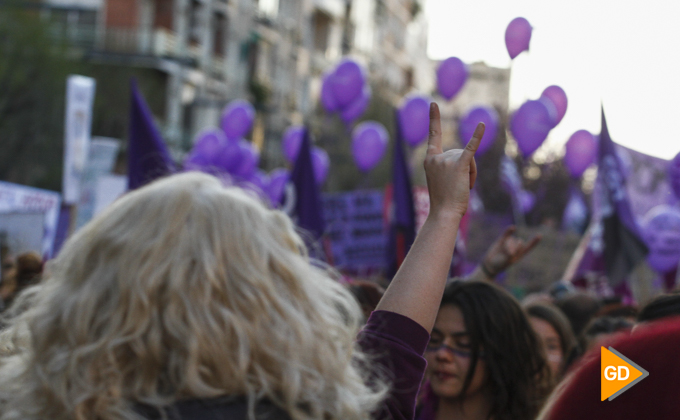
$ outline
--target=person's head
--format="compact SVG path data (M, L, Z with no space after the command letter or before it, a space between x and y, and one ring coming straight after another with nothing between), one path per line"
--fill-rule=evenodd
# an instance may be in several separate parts
M14 256L10 254L7 248L4 252L0 253L1 275L1 279L4 283L8 278L13 278L16 273L16 264Z
M8 306L15 293L17 287L16 276L16 263L14 258L6 247L2 247L2 252L0 252L1 275L0 280L0 311L5 310Z
M43 268L42 259L37 252L27 252L19 255L16 259L16 272L17 286L19 291L38 282Z
M680 320L676 319L660 320L629 335L623 335L611 344L614 349L649 372L649 376L627 390L613 401L601 401L602 362L601 351L594 351L586 355L568 375L547 402L538 419L544 420L657 419L671 419L680 417L680 406L677 402L677 379L680 375L680 361L677 356L677 350L680 346Z
M601 303L598 298L585 293L576 293L578 294L569 295L555 302L556 306L563 312L569 321L576 336L580 335L585 327L595 315L601 307Z
M374 282L358 280L353 280L348 285L349 290L358 302L364 315L365 321L369 317L372 311L374 311L383 295L385 291L381 286Z
M667 294L663 294L655 298L642 308L637 318L637 323L642 323L654 321L663 318L675 316L680 316L680 291Z
M538 339L517 300L504 290L490 283L473 281L468 282L456 281L447 286L426 353L431 389L435 396L444 399L461 401L476 394L483 394L489 401L490 417L496 419L528 419L535 415L541 401L547 370Z
M365 418L384 395L384 386L368 387L359 365L363 356L354 347L354 339L361 321L361 310L350 293L321 269L311 265L302 241L289 218L282 212L270 210L237 188L224 188L216 178L201 173L187 173L166 178L124 195L69 239L47 270L48 276L35 290L31 307L14 321L12 330L28 332L31 344L0 366L0 402L7 404L1 411L21 413L23 418L133 418L133 404L165 405L181 399L243 394L251 401L266 397L289 412L292 418Z
M0 295L4 301L6 308L10 307L14 299L25 289L39 282L42 271L42 260L39 254L35 252L28 252L18 255L15 260L11 280L12 282L11 287L4 287Z
M532 326L541 339L548 364L551 370L552 376L555 380L559 380L565 370L567 359L575 349L577 343L569 322L565 315L553 304L546 302L537 302L524 307L527 313Z
M585 339L586 351L598 347L602 344L611 340L617 334L630 331L633 326L633 323L624 318L604 316L602 317L595 318L585 327L583 334Z

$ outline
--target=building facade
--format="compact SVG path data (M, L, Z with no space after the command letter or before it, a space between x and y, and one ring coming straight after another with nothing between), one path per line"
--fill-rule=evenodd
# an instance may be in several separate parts
M259 147L269 149L277 145L282 132L291 124L299 124L317 109L322 75L344 55L351 55L367 67L371 84L381 86L395 106L411 90L431 94L434 84L433 64L427 57L427 24L420 2L415 0L46 0L41 13L65 36L93 62L159 70L165 81L165 114L157 116L167 141L179 155L202 128L218 125L221 111L229 101L239 98L249 99L259 111L251 140Z

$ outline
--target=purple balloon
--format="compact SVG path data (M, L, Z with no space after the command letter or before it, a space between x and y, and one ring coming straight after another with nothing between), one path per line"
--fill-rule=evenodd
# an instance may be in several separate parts
M202 156L191 153L185 157L183 164L183 169L186 171L197 171L195 170L202 171L206 166L206 162Z
M374 121L366 121L358 125L354 130L352 136L352 153L357 166L362 172L367 172L374 168L380 161L383 157L386 151L389 138L389 134L383 125Z
M538 100L540 103L541 101L548 111L549 119L552 129L557 125L558 119L558 113L557 109L554 104L549 98L545 97L540 97Z
M241 139L238 144L240 151L240 160L237 166L233 169L232 174L246 179L251 177L255 173L259 160L259 154L253 145L248 141Z
M429 98L417 95L408 97L398 112L399 118L399 122L403 139L410 145L414 147L427 139L429 131L429 113L430 103Z
M351 104L361 93L366 80L366 76L362 66L352 59L343 59L337 67L331 79L333 93L339 108L344 108Z
M570 137L566 144L566 150L564 158L565 165L573 178L577 178L581 176L589 166L595 162L597 153L597 144L594 136L589 132L585 130L578 130Z
M645 216L643 224L643 236L650 251L647 257L647 260L650 266L660 273L665 273L670 271L677 267L680 260L680 211L668 205L660 205L651 209Z
M194 145L189 156L185 161L185 168L190 169L207 170L210 168L214 169L220 166L220 155L228 142L224 134L218 129L210 128L202 131L197 135Z
M357 98L341 112L341 117L346 124L349 124L363 115L369 104L371 99L371 89L369 85L365 85L360 96Z
M677 198L680 199L680 153L678 153L669 163L668 171L668 175L671 187Z
M512 20L508 26L505 33L505 41L507 49L511 59L513 59L524 51L528 51L532 32L532 28L528 21L525 18L519 17Z
M303 137L304 133L304 126L290 126L284 133L282 143L283 152L284 156L289 163L291 163L295 161L299 152Z
M461 121L459 128L462 144L465 145L472 137L477 124L482 121L485 125L485 132L478 149L477 154L481 155L491 148L497 135L498 129L498 115L494 108L480 106L470 110Z
M248 102L244 100L236 100L231 102L230 102L223 112L221 120L221 127L227 137L231 139L237 139L245 136L251 130L255 115L255 111L252 105Z
M528 157L542 145L552 127L551 115L548 109L543 102L536 100L529 100L522 105L515 113L512 118L511 125L511 131L524 157Z
M314 171L315 180L318 185L323 185L327 178L330 166L330 162L329 157L326 151L322 149L317 147L313 147L311 153L312 163Z
M240 161L241 157L241 151L239 145L239 141L234 139L227 139L224 144L218 155L217 160L217 165L218 169L229 172L233 171L238 165Z
M437 85L439 93L448 100L450 100L458 93L465 83L468 77L469 72L467 66L458 57L451 57L443 61L442 61L437 70Z
M541 97L549 100L555 107L557 114L556 122L555 125L559 124L559 123L563 118L566 113L568 102L566 94L562 88L555 85L553 85L546 88L542 93Z
M280 204L283 198L286 185L289 179L289 174L287 170L282 168L279 168L272 171L269 175L270 182L267 188L267 193L273 205L276 206Z
M334 76L333 72L329 72L324 75L322 83L321 94L321 102L326 111L330 113L337 111L339 107L333 91L333 83L332 79Z
M270 181L268 176L263 170L257 169L251 176L247 181L255 187L261 192L264 192L267 188Z

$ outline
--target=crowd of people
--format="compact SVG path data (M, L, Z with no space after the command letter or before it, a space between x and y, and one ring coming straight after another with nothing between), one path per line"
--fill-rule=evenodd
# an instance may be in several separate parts
M443 151L438 107L433 103L430 112L430 135L424 164L431 204L430 213L399 270L386 289L368 280L342 284L333 270L309 258L306 247L289 217L235 188L225 188L215 177L197 172L173 175L126 194L70 238L57 256L44 267L38 254L3 255L1 294L3 314L0 336L0 419L130 419L293 419L415 419L419 420L502 419L678 418L673 381L680 369L673 352L680 340L680 323L672 318L680 313L680 294L661 295L640 309L580 292L563 283L521 302L494 282L494 277L529 253L541 238L522 241L511 227L492 245L478 268L467 278L447 279L457 233L477 172L474 155L485 129L481 123L465 148ZM608 406L599 401L599 347L611 344L651 372L651 378Z

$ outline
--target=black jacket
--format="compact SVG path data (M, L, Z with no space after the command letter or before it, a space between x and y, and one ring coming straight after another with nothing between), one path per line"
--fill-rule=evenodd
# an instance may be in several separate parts
M166 415L165 419L170 420L248 420L248 408L246 398L224 398L186 400L176 403L172 407L164 409ZM256 407L256 420L291 420L287 413L273 404L268 402L259 402ZM141 415L150 420L161 420L164 418L158 409L148 406L140 406L138 410Z

